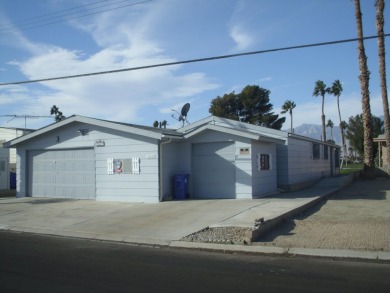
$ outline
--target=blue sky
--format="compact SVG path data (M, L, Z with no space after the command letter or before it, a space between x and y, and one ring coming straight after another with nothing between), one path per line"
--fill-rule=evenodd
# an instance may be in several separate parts
M353 38L357 35L353 1L347 0L154 0L150 1L90 0L5 0L0 2L0 83L87 73L253 51ZM171 117L173 108L179 111L187 101L192 105L187 118L191 123L208 116L212 98L234 91L240 92L245 85L257 85L271 91L270 99L275 113L279 113L285 100L293 100L297 105L294 111L294 126L306 123L321 124L321 98L312 96L315 80L322 80L328 85L338 78L345 88L340 98L341 113L344 120L361 112L357 42L269 53L226 59L88 77L0 87L0 115L48 115L52 105L57 105L66 117L74 114L151 126L155 120L167 120L169 127L177 128L180 124ZM371 73L370 85L372 113L377 116L383 115L378 75L377 44L376 39L365 41L369 69ZM376 35L374 0L361 0L365 36ZM326 118L338 123L336 99L332 96L326 96L325 110ZM52 118L27 119L27 128L38 128L54 122ZM8 123L11 117L0 117L0 125L6 127L24 127L25 119L14 119ZM390 17L385 23L385 34L390 31ZM95 12L125 5L129 6L100 13ZM390 52L390 43L387 37L386 46ZM289 128L289 119L282 128ZM59 22L51 25L42 25L48 22ZM389 15L389 6L384 15ZM81 18L76 16L90 14Z

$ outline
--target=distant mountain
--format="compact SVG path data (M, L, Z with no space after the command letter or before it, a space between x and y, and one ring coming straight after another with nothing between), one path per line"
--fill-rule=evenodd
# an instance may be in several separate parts
M303 124L299 126L294 128L294 132L295 134L304 136L319 140L321 140L322 136L322 127L321 125L311 124ZM341 146L342 144L340 128L339 126L334 126L333 129L333 139L336 143L337 144ZM326 130L326 134L327 140L332 138L331 137L331 132L329 127L327 127ZM382 116L376 116L379 117L383 122L384 118L384 115L380 115ZM288 132L290 131L289 127L288 129L287 129L282 130ZM346 143L348 146L348 142L346 139Z
M300 135L308 137L319 140L323 139L322 138L322 127L321 125L311 124L303 124L299 126L294 128L294 134ZM334 126L332 131L333 133L333 140L337 143L335 144L341 145L341 134L339 126ZM326 136L327 140L332 138L331 137L331 130L328 126L326 129ZM283 130L288 132L291 130L289 129L288 129Z

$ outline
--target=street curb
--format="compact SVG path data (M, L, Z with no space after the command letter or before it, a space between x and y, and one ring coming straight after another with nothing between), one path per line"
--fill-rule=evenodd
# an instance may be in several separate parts
M152 246L173 248L186 249L194 249L206 251L211 251L229 253L242 253L289 256L306 256L330 258L345 259L376 260L390 262L390 252L384 251L339 250L335 249L303 248L288 248L273 246L223 244L196 242L190 242L175 240L173 241L149 238L138 237L134 237L112 234L99 234L62 230L40 229L29 227L17 227L1 228L0 226L0 231L20 233L25 233L56 237L63 237L88 240L118 243L143 246Z
M251 232L250 238L250 242L254 242L257 239L263 234L273 229L278 225L284 220L292 217L307 210L328 197L337 192L343 188L348 185L341 186L335 187L331 190L327 191L320 194L315 198L311 201L303 205L293 209L285 213L281 214L274 218L267 220Z
M181 241L172 241L169 247L175 248L192 249L197 249L211 251L236 252L262 254L272 254L292 256L300 255L301 256L309 256L329 258L346 259L375 260L386 261L390 261L390 252L378 251L343 250L335 249L304 248L287 248L272 246L262 246L240 245L224 244L187 242Z

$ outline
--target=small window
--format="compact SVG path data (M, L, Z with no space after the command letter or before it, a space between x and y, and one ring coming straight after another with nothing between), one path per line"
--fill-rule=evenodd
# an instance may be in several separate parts
M268 154L258 154L258 170L271 170L271 156Z
M320 144L316 143L313 143L312 146L312 155L313 159L320 159Z
M324 152L324 156L323 156L325 160L328 160L328 154L329 152L328 147L329 146L325 145L323 147Z

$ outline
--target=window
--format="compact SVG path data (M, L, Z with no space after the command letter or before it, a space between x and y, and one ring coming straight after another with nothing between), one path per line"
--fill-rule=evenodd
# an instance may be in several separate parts
M271 170L271 156L268 154L258 154L258 170Z
M323 156L325 160L328 160L328 151L329 153L328 147L329 146L325 145L323 147L324 152L324 156Z
M320 144L316 143L312 143L312 155L313 159L320 159Z

